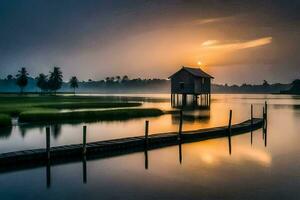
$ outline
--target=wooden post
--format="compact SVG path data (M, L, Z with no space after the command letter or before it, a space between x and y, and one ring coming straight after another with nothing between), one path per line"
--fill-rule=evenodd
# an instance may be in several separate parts
M182 105L185 106L186 106L186 98L187 98L186 94L183 94L183 101Z
M268 113L267 110L268 112L267 106L268 108L267 103L265 100L265 129L267 129L267 123L268 117Z
M179 129L178 136L178 140L180 140L182 135L182 125L183 121L182 123L183 119L183 112L184 111L180 110L180 116Z
M229 120L228 127L229 135L231 135L231 129L232 115L232 110L230 110L229 115Z
M251 103L251 132L253 129L253 105Z
M267 118L267 102L265 100L265 110L266 120Z
M83 126L83 153L85 156L86 152L86 133L87 127L85 126Z
M149 126L149 122L147 119L145 122L145 147L148 148L148 136Z
M265 117L265 107L263 107L263 131L262 134L263 132L262 137L264 140L264 132L266 120Z
M50 127L46 127L46 148L47 158L49 161L50 157Z
M229 115L228 131L228 135L229 147L229 153L231 156L231 129L232 115L232 110L230 110Z
M253 142L253 106L251 103L251 146Z

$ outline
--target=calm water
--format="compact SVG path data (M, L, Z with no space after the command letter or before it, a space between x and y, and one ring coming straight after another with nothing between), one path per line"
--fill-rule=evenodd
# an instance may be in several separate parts
M269 105L268 143L266 148L262 137L262 130L255 131L252 147L250 143L250 134L232 137L232 154L229 155L227 138L223 138L181 145L181 149L177 146L149 151L147 157L148 169L145 169L145 153L138 153L109 158L50 167L51 184L47 186L47 168L45 167L15 172L0 174L0 199L146 199L300 199L300 144L300 97L292 96L260 95L213 95L213 100L210 111L200 112L201 118L192 117L192 113L185 113L189 115L184 122L184 130L227 125L229 108L233 110L233 122L237 123L248 119L250 115L250 104L254 104L254 114L258 117L262 115L262 105L266 99ZM0 152L37 148L45 146L45 127L17 126L6 132L2 132L0 140ZM130 136L141 135L144 130L144 119L126 121L108 122L97 122L88 124L88 141L95 141ZM82 124L65 124L52 127L51 146L78 143L82 141ZM169 131L176 131L178 127L178 117L170 115L165 115L157 118L150 118L150 132L155 133ZM164 109L170 109L169 103L146 103L143 107L158 107ZM178 162L180 152L182 156L182 163Z

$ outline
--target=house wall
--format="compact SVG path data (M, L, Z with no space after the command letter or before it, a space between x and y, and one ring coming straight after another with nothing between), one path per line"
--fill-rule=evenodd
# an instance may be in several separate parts
M209 78L197 78L193 81L195 81L195 90L194 90L196 94L200 94L200 93L204 94L206 93L210 93L211 89L211 79Z
M189 73L184 70L181 70L171 78L171 93L176 93L189 94L193 94L194 92L194 80L195 80L193 76ZM181 88L180 83L184 83L184 89Z

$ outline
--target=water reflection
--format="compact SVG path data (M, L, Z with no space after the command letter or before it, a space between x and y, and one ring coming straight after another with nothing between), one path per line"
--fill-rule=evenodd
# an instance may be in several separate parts
M178 147L179 152L179 163L182 164L182 144L180 140L178 145L179 149Z
M196 123L196 122L203 123L203 122L207 123L209 121L210 117L210 111L206 109L204 110L188 111L184 110L183 113L183 119L185 122ZM180 115L178 114L174 114L170 117L172 117L172 124L178 124L180 120Z
M148 170L148 152L147 147L144 152L145 164L145 169Z
M248 134L251 134L251 131L247 134L240 136L228 137L231 141L226 143L226 138L222 138L203 141L199 142L183 144L179 139L177 147L178 157L168 153L164 156L168 156L168 160L173 159L178 161L172 163L176 166L176 162L181 166L183 162L183 145L185 148L185 150L188 155L187 164L186 166L188 166L196 160L200 159L203 163L209 166L217 166L224 162L224 160L228 160L228 152L224 149L231 149L234 144L236 150L233 156L229 150L229 152L232 162L236 162L241 163L244 161L253 161L261 164L264 166L270 166L272 160L270 155L266 152L258 148L254 149L243 143L232 143L232 140L238 139L240 137L248 138L249 143L249 138ZM87 165L88 161L87 157L83 155L81 163L82 163L82 183L87 185ZM46 184L47 188L51 188L51 164L49 159L46 165ZM149 168L149 150L145 145L144 153L144 164L143 169L148 170ZM166 151L169 152L174 147L162 148L164 149L153 150L153 153ZM153 169L154 170L162 164L154 160ZM119 158L126 157L134 155L138 155L140 153L135 153L124 156L120 156ZM106 162L110 159L98 159L97 162ZM122 168L122 165L116 165L121 168ZM257 131L252 133L254 135L254 133L260 133ZM139 168L142 166L136 166Z
M51 134L55 140L56 139L61 135L61 133L62 125L60 124L55 124L51 126Z
M210 98L211 100L210 95L202 94L204 95L196 95L178 94L173 94L171 100L171 106L174 108L188 110L205 109L209 109L211 103Z
M231 140L231 136L232 135L228 134L228 147L229 155L231 155L232 149Z
M10 127L2 128L1 126L0 131L0 137L1 139L5 139L10 137L12 132L12 127Z
M46 184L47 188L50 188L51 186L51 163L50 162L52 161L48 160L46 166Z
M87 168L86 155L83 155L82 163L83 175L83 183L86 184L87 182Z

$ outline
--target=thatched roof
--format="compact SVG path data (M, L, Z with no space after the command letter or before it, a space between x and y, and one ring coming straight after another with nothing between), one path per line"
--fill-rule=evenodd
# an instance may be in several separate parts
M170 78L171 78L176 74L182 71L183 70L187 71L187 72L196 77L203 78L213 78L211 79L215 78L205 72L199 68L185 67L184 65L181 69L169 77Z

